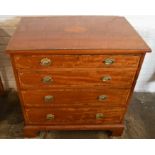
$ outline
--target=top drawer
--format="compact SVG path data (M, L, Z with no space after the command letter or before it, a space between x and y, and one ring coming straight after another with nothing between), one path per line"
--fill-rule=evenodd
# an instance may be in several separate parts
M137 67L139 62L140 56L136 55L15 55L14 58L16 68L31 68L42 69L59 68L94 68L113 67L123 67L121 68L128 67Z

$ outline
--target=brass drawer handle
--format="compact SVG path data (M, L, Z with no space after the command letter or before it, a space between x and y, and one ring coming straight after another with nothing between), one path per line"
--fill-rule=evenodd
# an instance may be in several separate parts
M112 79L111 76L103 76L101 80L104 82L106 81L110 81Z
M51 83L53 81L52 77L48 76L44 76L46 77L43 77L42 82L45 83Z
M54 97L50 95L46 95L44 98L45 103L49 103L53 101Z
M105 65L110 65L114 63L116 61L114 59L108 58L103 61Z
M43 58L42 60L41 58L40 64L43 66L50 66L52 62L49 58Z
M106 95L100 95L98 98L99 101L103 101L107 99L109 97Z
M54 120L55 116L52 114L47 114L46 117L47 120Z
M96 119L103 119L105 117L103 113L97 113L96 115Z

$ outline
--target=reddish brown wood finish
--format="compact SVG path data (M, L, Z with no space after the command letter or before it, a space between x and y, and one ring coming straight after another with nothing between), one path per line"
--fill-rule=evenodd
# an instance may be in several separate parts
M98 86L103 87L107 86L111 88L130 88L134 79L134 76L136 72L136 68L122 69L117 69L115 70L111 68L105 68L99 69L101 68L91 69L76 69L72 68L74 69L55 69L47 71L24 70L20 70L18 73L21 89L36 89L40 88L49 89L57 87L61 88L64 87L78 87L82 88L89 87L94 87ZM45 77L48 76L52 78L52 82L46 83L42 82L43 78ZM106 81L102 81L103 76L110 76L111 80Z
M133 50L138 50L136 51L143 52L150 51L150 49L129 23L128 23L124 17L110 16L58 16L52 17L23 17L18 27L7 48L7 52L13 52L13 50L20 50L20 51L24 50L28 51L35 50L34 52L37 53L37 50L63 49L86 49L90 50L94 49L105 50L109 51L109 50L114 50L113 55L116 52L114 51L125 50L122 52L126 54Z
M113 136L120 136L122 133L124 128L123 121L124 116L141 68L145 53L151 51L144 41L140 37L124 18L120 17L80 17L82 16L70 17L46 17L24 18L19 25L16 32L10 42L7 48L7 52L10 53L17 84L20 99L25 120L24 133L26 137L38 136L39 131L62 130L111 130ZM50 66L42 66L40 62L42 58L49 58L52 62ZM50 95L54 96L52 103L45 103L44 99L45 95ZM45 84L41 80L46 76L51 76L53 80L51 83ZM111 65L105 65L104 60L108 58L115 60ZM102 82L101 78L106 75L111 76L111 80ZM108 95L107 99L103 101L99 101L98 98L101 95ZM105 117L101 119L96 119L96 113L102 113ZM47 114L54 114L54 120L47 120Z
M121 136L124 128L124 125L122 124L114 124L110 125L111 124L107 125L28 125L24 127L24 133L25 137L34 137L38 136L40 131L51 131L56 130L60 131L67 130L73 130L71 131L76 130L103 130L110 131L108 130L112 131L112 136Z
M119 68L128 68L130 67L137 68L137 67L139 63L139 59L140 59L139 55L42 55L38 54L40 55L15 55L14 57L16 68L33 69L45 70L49 70L55 68ZM42 66L40 63L43 58L47 58L51 60L51 65L47 66ZM113 62L115 63L108 65L107 66L104 62L104 61L109 58L115 61Z
M121 108L110 108L112 107L106 108L95 108L88 107L84 108L70 108L72 107L64 108L60 107L58 108L36 108L26 109L27 123L30 124L41 124L43 125L48 124L58 125L56 124L63 125L61 124L68 125L72 125L76 124L78 125L83 124L87 125L94 124L113 124L120 123L121 119L122 119L123 115L122 115L125 109L120 107ZM53 120L49 120L46 118L48 114L50 114L54 115L54 119ZM99 114L97 113L101 113L105 116L102 117L104 118L96 119L96 114Z
M122 106L126 104L126 100L127 100L130 89L105 89L107 88L97 89L92 88L88 89L59 89L53 90L55 89L49 90L43 90L33 91L31 90L21 91L22 96L24 103L25 106L28 107L69 107L67 106L74 107L84 106L87 107L91 106L96 107L94 106L103 107ZM52 100L49 102L45 101L45 96L47 96L48 95L53 96L53 100ZM101 100L98 98L102 95L106 95L108 97L104 100Z

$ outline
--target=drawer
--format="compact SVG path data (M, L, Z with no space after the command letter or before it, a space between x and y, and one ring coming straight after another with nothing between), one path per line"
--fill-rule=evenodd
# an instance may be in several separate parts
M124 113L125 108L105 108L107 109L99 108L50 108L29 108L31 109L26 109L27 124L51 124L55 125L62 124L66 125L71 124L109 124L120 123Z
M132 85L136 71L137 70L133 68L115 69L109 68L83 69L79 69L75 68L77 69L54 69L50 71L39 71L21 70L18 72L20 85L22 89L38 89L43 88L48 89L56 87L92 87L99 86L104 87L104 86L120 88L130 88Z
M106 106L112 106L125 105L129 94L130 90L126 89L98 89L92 88L90 89L65 89L53 90L53 89L48 91L46 90L39 90L33 91L29 90L25 91L21 91L22 96L23 100L25 106L30 107L62 107L69 106L73 107L80 106L86 106L84 107L91 106L98 106L102 107Z
M14 58L16 68L29 68L46 69L50 69L55 67L60 68L92 68L115 67L123 68L126 67L137 67L140 59L140 56L136 55L23 55L15 55Z

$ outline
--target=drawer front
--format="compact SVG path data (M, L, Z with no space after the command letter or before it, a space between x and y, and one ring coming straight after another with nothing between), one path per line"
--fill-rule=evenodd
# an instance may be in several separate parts
M55 67L62 68L101 68L108 67L108 68L112 67L117 67L121 68L128 67L137 67L140 59L140 56L136 55L23 55L17 55L13 57L15 62L16 68L29 68L46 69L50 69Z
M72 107L79 106L86 106L84 107L91 106L98 106L102 107L106 106L112 106L125 105L129 92L129 90L127 89L96 89L92 88L90 89L67 89L53 90L45 91L41 90L31 91L21 91L22 97L23 97L24 105L28 107L57 107L68 106Z
M60 108L62 109L56 108L29 108L31 109L26 109L27 123L28 124L51 124L55 125L62 124L68 125L69 124L109 124L120 123L121 119L122 119L125 108L114 108L116 109L108 108L104 109L100 108Z
M137 70L133 68L123 69L116 69L104 68L100 69L96 68L98 69L67 69L63 70L57 69L51 71L45 72L47 71L30 71L26 70L20 71L18 72L20 85L22 89L37 89L44 88L48 89L49 88L70 86L69 87L75 86L78 87L87 87L94 86L92 87L99 86L104 86L120 88L130 88L132 85L136 71Z

